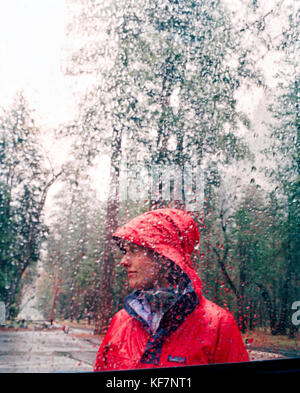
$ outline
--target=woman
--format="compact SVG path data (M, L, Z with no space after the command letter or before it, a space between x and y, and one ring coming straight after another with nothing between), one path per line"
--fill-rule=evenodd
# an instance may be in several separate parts
M249 357L235 320L230 313L205 298L202 294L202 283L192 264L191 255L199 239L199 232L194 221L186 212L176 209L158 209L144 214L135 218L114 233L114 237L124 254L120 264L126 268L130 287L134 290L124 301L124 308L115 315L98 351L94 367L94 371L109 370L118 370L216 363L248 361Z

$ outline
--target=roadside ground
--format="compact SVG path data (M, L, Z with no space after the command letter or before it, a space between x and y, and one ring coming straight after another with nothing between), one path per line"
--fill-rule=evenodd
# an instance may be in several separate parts
M261 329L243 334L243 339L247 346L248 352L251 360L267 360L290 357L300 357L300 333L298 333L294 339L291 339L286 336L273 336L266 330ZM24 331L45 331L52 332L56 331L62 334L62 332L70 338L76 339L89 345L89 358L94 357L103 339L103 335L94 335L94 326L83 321L77 322L75 321L71 322L66 320L64 321L54 321L52 324L47 321L36 321L32 322L28 321L19 321L9 324L5 327L0 328L0 332L11 331L21 332ZM92 364L90 360L88 364Z

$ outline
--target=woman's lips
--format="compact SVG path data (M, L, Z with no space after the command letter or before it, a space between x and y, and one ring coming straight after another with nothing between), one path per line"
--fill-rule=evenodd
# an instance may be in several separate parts
M130 277L136 274L136 272L134 271L130 272L127 272L128 276Z

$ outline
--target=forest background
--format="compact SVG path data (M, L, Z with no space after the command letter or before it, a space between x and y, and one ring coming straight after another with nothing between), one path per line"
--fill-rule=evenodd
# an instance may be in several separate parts
M2 107L0 117L0 300L5 302L8 318L18 317L20 303L26 289L36 282L39 309L45 319L86 320L94 326L96 333L104 333L113 314L122 307L122 300L128 292L125 273L119 264L119 256L111 236L118 226L140 213L164 206L185 208L193 201L190 213L198 223L201 241L192 259L203 282L203 295L234 313L242 332L267 326L272 334L286 334L293 338L298 328L292 321L292 304L300 299L299 228L299 61L299 12L294 1L274 1L264 5L257 1L232 1L128 0L106 1L68 0L68 21L66 32L72 45L65 50L61 68L74 85L82 76L88 81L78 96L73 117L55 127L39 124L38 115L22 91L18 91L10 104ZM154 183L153 172L158 173Z

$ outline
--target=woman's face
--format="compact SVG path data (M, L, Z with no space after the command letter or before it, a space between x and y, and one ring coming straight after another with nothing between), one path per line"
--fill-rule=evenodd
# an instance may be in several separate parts
M143 247L130 243L126 243L128 244L124 244L125 254L121 261L121 265L126 268L130 287L133 289L148 289L152 288L156 286L162 286L164 279L161 275L159 266L155 260L154 261L153 255L150 251Z

